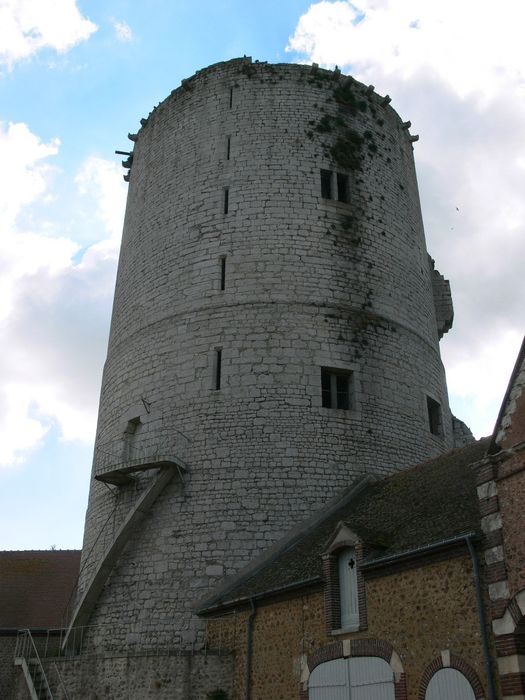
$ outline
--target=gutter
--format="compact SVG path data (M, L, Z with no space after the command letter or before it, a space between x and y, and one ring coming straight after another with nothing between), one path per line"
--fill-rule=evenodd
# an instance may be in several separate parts
M250 599L251 607L252 608L247 620L247 637L246 650L245 673L245 700L251 700L251 673L252 667L253 645L253 624L257 611L253 599Z
M418 557L432 551L462 543L466 542L466 538L472 538L476 537L476 532L470 532L465 534L456 536L450 538L439 540L429 544L395 554L377 558L363 562L361 566L361 570L371 570L396 562L410 559Z
M473 544L471 535L465 535L464 539L467 545L472 562L474 582L476 591L477 606L483 649L483 654L487 679L489 700L496 700L496 696L494 678L490 654L487 629L479 574L478 559Z
M200 609L195 612L199 615L204 615L219 611L239 605L245 604L271 597L275 595L292 591L297 589L322 583L322 577L317 576L298 581L258 593L229 600L220 602L212 606Z

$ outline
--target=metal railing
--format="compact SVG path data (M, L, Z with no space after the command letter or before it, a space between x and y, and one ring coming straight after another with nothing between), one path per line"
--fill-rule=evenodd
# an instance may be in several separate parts
M34 692L40 700L53 700L53 696L41 660L29 628L18 632L15 648L15 661L20 659L26 664L29 675L28 682L32 683Z
M175 620L170 619L161 627L150 627L130 629L120 629L113 624L90 625L81 627L49 629L48 634L49 642L45 644L46 653L58 657L71 657L93 655L114 655L121 656L150 655L165 656L192 653L206 649L206 632L205 628L179 632L175 631L179 626ZM67 645L63 644L67 634Z
M69 695L61 674L56 663L52 663L55 670L55 672L59 680L59 683L64 695L65 700L70 700Z
M128 465L144 463L151 461L157 461L163 458L173 459L177 458L186 463L190 446L190 439L179 430L176 434L163 437L153 433L150 437L147 433L136 439L129 438L98 444L95 449L94 458L95 472L99 474Z
M180 431L176 431L176 436L171 435L163 439L157 438L149 440L145 437L141 438L140 442L120 440L115 440L97 445L94 455L95 474L102 474L117 468L124 468L134 466L139 470L141 465L150 462L154 463L163 460L175 460L185 462L191 442L187 436ZM94 567L112 541L117 527L116 519L119 501L115 500L106 517L88 548L83 554L81 567L62 617L62 624L67 625L73 617L79 595L78 585L81 578L89 578L89 569Z

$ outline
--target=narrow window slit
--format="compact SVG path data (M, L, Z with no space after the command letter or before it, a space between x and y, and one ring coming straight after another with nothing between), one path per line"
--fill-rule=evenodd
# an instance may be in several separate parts
M229 188L225 188L224 191L224 214L227 214L229 209Z
M221 371L222 353L222 349L216 347L215 354L215 390L221 390Z
M231 109L233 105L233 87L230 88L229 101L229 108Z
M230 160L231 142L231 138L229 135L227 138L227 150L226 159L229 160Z
M225 290L226 274L226 256L221 256L220 259L220 289L221 291Z

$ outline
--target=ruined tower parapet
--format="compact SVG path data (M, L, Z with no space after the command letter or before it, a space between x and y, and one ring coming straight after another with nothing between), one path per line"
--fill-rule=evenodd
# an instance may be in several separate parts
M433 291L421 217L410 132L384 97L338 72L296 65L267 65L240 58L203 69L177 89L142 122L129 162L129 191L107 360L104 371L92 483L87 518L77 621L108 624L115 645L138 631L174 632L199 643L198 622L191 612L192 603L222 576L230 574L361 473L385 474L453 447L453 430L439 348Z
M435 262L429 255L429 263L431 271L431 277L438 335L440 339L452 328L454 313L451 291L449 281L445 279L435 267Z

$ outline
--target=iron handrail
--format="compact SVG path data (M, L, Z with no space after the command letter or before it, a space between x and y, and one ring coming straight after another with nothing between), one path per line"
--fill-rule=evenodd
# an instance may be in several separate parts
M69 700L69 696L64 682L57 665L56 662L53 662L54 667L57 675L65 697L65 700Z
M30 662L36 662L40 675L40 679L38 691L39 696L43 684L47 697L52 700L53 696L37 649L29 629L19 630L15 650L15 658L23 658L30 667ZM33 676L31 673L31 678L34 684ZM20 638L23 641L20 643Z

